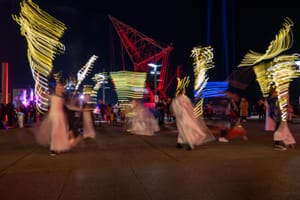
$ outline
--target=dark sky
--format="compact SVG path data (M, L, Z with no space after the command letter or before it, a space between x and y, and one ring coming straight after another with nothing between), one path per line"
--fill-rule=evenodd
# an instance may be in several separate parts
M191 49L196 46L204 46L211 45L214 49L214 56L215 67L209 72L210 80L223 81L235 69L249 49L263 53L267 48L271 40L273 40L281 27L285 17L290 17L294 23L294 47L288 51L294 53L299 52L300 44L300 19L297 7L292 0L278 1L281 2L258 0L245 1L239 0L211 0L211 18L208 18L207 0L194 1L156 0L150 1L112 0L108 1L90 0L81 1L71 0L35 0L34 2L50 14L64 23L68 27L61 41L66 45L66 52L62 55L58 55L54 62L55 68L68 72L76 73L88 60L94 54L100 57L94 66L94 72L99 72L103 70L120 70L121 56L112 51L114 45L115 52L119 47L121 42L116 39L117 35L108 17L109 14L155 40L167 44L173 44L175 49L170 57L170 72L175 72L177 65L182 65L184 72L188 74L193 70L190 56ZM19 0L0 0L0 33L1 37L0 56L0 62L9 62L10 72L10 89L33 85L33 81L27 59L27 45L25 39L20 33L19 25L11 19L11 14L19 14ZM208 20L209 19L210 34L207 34ZM222 8L226 9L226 14L222 15ZM112 60L118 65L112 67ZM226 3L226 7L222 7L222 1ZM226 29L222 29L225 24Z

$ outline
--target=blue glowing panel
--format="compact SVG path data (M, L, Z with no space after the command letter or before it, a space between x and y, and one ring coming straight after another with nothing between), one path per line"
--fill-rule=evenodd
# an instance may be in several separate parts
M207 83L203 90L202 94L202 98L217 97L225 96L225 92L227 91L229 86L229 82L207 82Z

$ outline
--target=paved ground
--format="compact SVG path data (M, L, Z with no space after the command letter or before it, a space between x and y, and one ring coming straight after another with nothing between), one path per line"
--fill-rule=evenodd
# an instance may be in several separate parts
M150 137L125 134L125 128L118 126L97 127L97 141L86 140L75 149L70 152L56 156L49 156L48 149L35 144L29 128L4 130L0 130L0 200L89 200L93 199L98 200L192 200L245 200L249 199L262 200L295 200L300 199L300 156L298 148L280 152L272 150L272 133L264 132L264 122L250 121L243 126L248 130L249 141L244 141L236 138L228 143L215 142L198 147L192 151L175 148L177 132L174 125L165 126L156 136ZM289 124L289 128L299 142L300 140L300 124Z

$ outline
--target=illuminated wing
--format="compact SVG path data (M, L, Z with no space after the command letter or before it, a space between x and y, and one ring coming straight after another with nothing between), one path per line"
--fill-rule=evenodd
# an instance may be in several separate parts
M94 55L93 55L85 65L78 71L77 76L77 83L75 87L75 93L78 90L79 86L82 82L92 69L93 66L95 62L98 58L98 56Z
M272 59L281 53L287 50L292 46L293 42L293 35L292 28L290 28L294 25L290 18L286 18L283 24L283 26L278 33L275 38L269 45L267 51L263 54L258 53L254 51L250 50L250 52L245 55L242 61L238 66L238 67L247 66L252 66L264 60Z
M271 81L267 71L268 69L272 64L272 62L261 62L253 67L254 73L255 71L256 79L260 87L260 89L264 98L268 97L270 91Z
M213 68L214 66L212 59L213 59L213 49L209 46L207 47L194 47L192 50L191 56L193 59L195 81L194 86L194 90L195 94L194 97L198 99L201 95L201 93L206 84L208 79L207 74L208 69Z
M30 0L25 0L20 3L20 16L12 15L12 17L20 26L21 35L25 37L27 42L28 48L27 54L28 60L30 65L33 78L35 82L35 94L37 98L37 107L38 111L43 112L48 110L48 101L47 94L49 89L48 82L48 77L51 72L53 68L53 61L55 57L55 54L60 54L65 52L65 46L58 41L62 36L66 28L64 24L50 15L46 12L39 8L39 6L34 3Z
M209 46L207 47L194 47L192 50L191 56L193 59L194 75L195 79L194 84L194 96L197 101L194 111L197 117L203 114L203 101L204 99L202 98L203 90L207 83L208 79L207 73L208 69L213 68L214 64L212 60L213 58L213 50L214 49Z

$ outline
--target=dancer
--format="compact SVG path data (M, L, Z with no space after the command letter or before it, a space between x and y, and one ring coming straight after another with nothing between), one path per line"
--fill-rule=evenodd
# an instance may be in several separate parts
M227 131L226 137L229 139L232 139L241 137L244 141L248 141L247 132L245 128L241 125L240 121L239 117L235 123L230 125L230 127Z
M242 122L246 122L248 115L249 104L246 98L244 97L242 97L239 105L240 111L240 118Z
M172 98L168 97L166 103L166 109L165 107L166 111L167 122L169 122L169 123L173 121L173 118L170 106L171 106L172 100Z
M176 147L181 149L183 144L187 144L188 146L187 150L193 150L195 145L199 145L215 140L215 138L206 125L202 118L197 118L193 111L194 110L194 106L188 97L185 95L186 91L184 87L179 91L177 96L172 100L171 108L174 114L176 119L176 124L178 129L179 135L178 133L177 143Z
M88 94L86 94L84 98L85 101L83 105L83 111L82 109L83 115L83 138L88 138L95 139L96 137L96 133L94 125L93 113L92 112L95 108L93 105L88 103L90 99L90 95Z
M162 97L160 97L158 102L156 103L155 107L158 111L159 115L158 117L158 121L160 126L164 125L165 111L165 105L164 101Z
M57 83L55 88L55 92L50 95L50 107L48 112L45 116L39 127L35 133L36 141L40 144L46 146L50 146L50 155L56 155L60 153L65 152L69 150L75 146L76 142L73 135L72 131L70 131L66 112L64 107L65 101L65 91L63 83Z
M133 134L140 135L153 136L155 133L156 132L160 130L160 128L158 122L148 108L144 107L144 105L136 100L132 100L132 114L129 131Z
M270 104L270 115L271 117L275 123L275 131L273 137L274 143L274 147L273 145L274 150L283 151L287 150L287 147L294 148L294 144L296 143L295 139L291 133L290 132L288 127L283 123L287 123L286 121L282 122L282 114L280 108L278 96L277 92L274 90L275 91L271 91Z
M69 123L69 127L71 131L72 130L75 137L82 136L83 122L82 112L83 110L80 104L80 101L78 96L68 95L66 99L66 101L65 105L67 109L67 114Z

